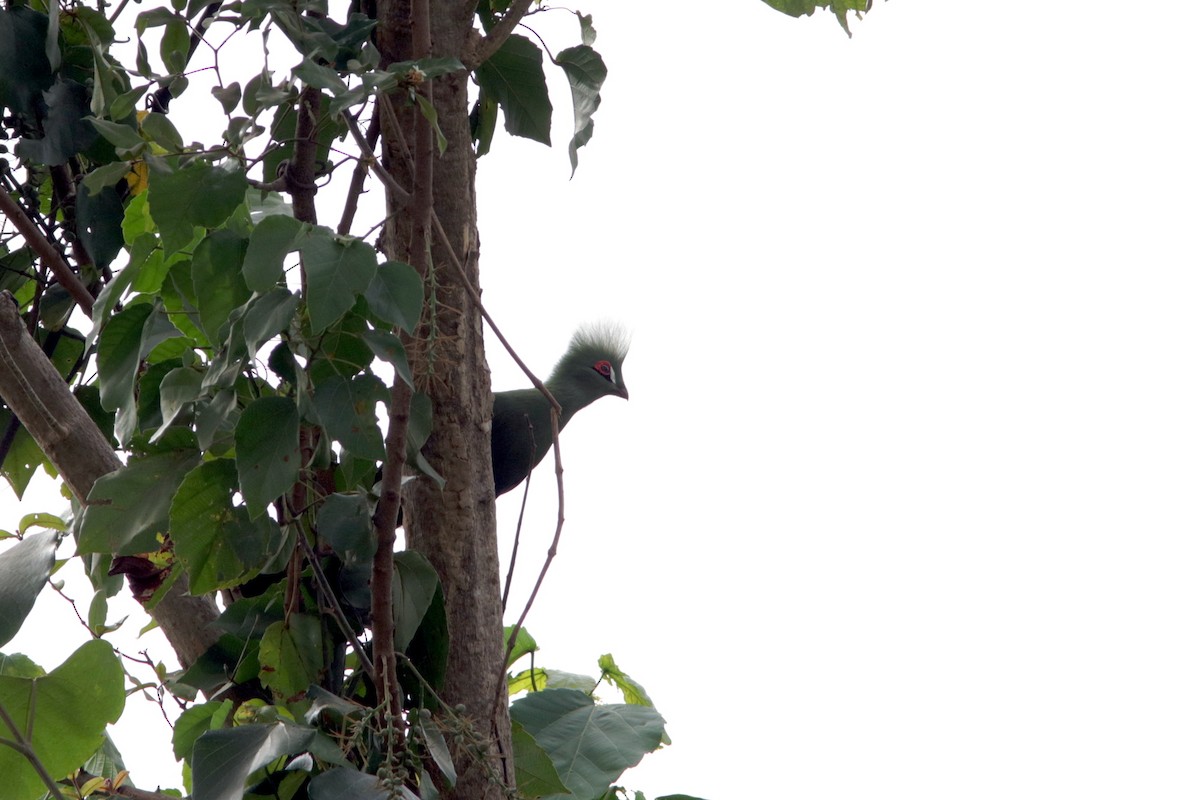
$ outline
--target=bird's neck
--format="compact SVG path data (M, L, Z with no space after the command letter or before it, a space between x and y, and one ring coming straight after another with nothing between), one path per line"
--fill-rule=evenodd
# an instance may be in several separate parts
M589 404L596 399L583 390L572 380L552 379L546 382L547 387L561 406L562 411L559 421L559 428L563 427L575 413Z

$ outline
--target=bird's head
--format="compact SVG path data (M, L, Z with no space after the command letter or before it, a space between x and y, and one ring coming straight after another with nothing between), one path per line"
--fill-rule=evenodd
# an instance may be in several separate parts
M619 326L609 324L582 327L573 337L567 351L555 367L547 383L558 398L560 392L578 401L579 408L605 395L615 395L625 399L629 397L623 376L623 363L629 348L629 335Z

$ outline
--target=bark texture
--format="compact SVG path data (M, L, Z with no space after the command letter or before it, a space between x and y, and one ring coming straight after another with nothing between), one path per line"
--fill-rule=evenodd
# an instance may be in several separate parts
M453 250L451 255L436 236L431 237L430 268L426 276L429 315L410 343L409 356L419 388L431 397L434 411L433 432L423 451L434 468L447 480L443 490L429 480L410 481L404 494L404 526L408 546L424 554L438 571L445 595L451 641L447 681L442 697L452 704L461 704L491 753L485 762L464 749L454 755L461 776L450 797L466 800L500 798L514 779L507 755L511 750L507 702L499 702L495 692L502 665L503 646L499 572L490 448L491 386L483 345L481 319L452 262L457 258L476 292L479 284L479 252L475 200L475 164L468 119L467 74L463 72L434 81L434 100L441 129L448 142L445 153L432 160L433 211L448 234ZM472 23L473 4L430 2L432 56L454 56L465 62L476 35ZM417 184L413 158L420 156L415 143L424 118L410 113L401 117L401 142L392 126L382 125L384 165L402 186ZM378 39L385 63L413 58L413 29L406 21L413 5L403 0L380 1ZM420 269L427 257L412 242L424 243L421 233L412 230L412 215L398 213L384 240L389 257L404 259ZM399 198L393 198L389 211L400 209Z

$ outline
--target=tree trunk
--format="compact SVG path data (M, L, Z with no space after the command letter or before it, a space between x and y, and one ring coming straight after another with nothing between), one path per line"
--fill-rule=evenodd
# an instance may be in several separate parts
M423 451L432 465L446 480L443 490L426 478L407 483L404 499L404 525L408 547L425 554L441 576L450 630L450 655L443 699L463 707L491 754L485 763L465 747L454 758L461 777L450 797L473 800L503 797L502 785L512 785L510 726L506 704L495 695L502 668L502 621L490 444L491 393L490 375L484 355L481 316L472 299L479 287L479 254L474 185L475 163L468 119L467 74L463 72L434 80L433 100L448 148L432 160L433 212L450 239L452 254L436 234L431 237L431 259L426 277L428 315L410 343L409 354L418 388L431 397L434 414L433 431ZM431 55L464 58L475 35L472 19L473 4L432 1L430 11ZM404 15L415 5L398 0L381 0L377 39L385 63L414 58L414 37ZM385 237L387 256L407 261L423 272L426 256L411 243L422 241L400 199L391 197L388 210L393 222ZM407 143L397 142L392 126L383 125L385 166L402 186L415 185L404 151L417 152L415 132L428 123L417 113L401 118ZM464 269L472 290L464 288L455 260Z

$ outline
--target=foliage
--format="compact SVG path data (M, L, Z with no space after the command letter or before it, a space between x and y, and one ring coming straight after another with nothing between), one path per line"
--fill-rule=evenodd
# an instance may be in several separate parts
M87 619L91 635L106 634L106 602L124 578L150 608L184 574L193 594L224 593L220 640L179 674L156 665L154 679L187 703L173 741L197 800L235 800L244 796L433 797L455 784L462 767L450 755L487 737L440 697L449 660L445 599L438 574L418 552L399 552L391 559L391 645L399 656L400 714L391 713L372 670L371 571L380 470L391 455L377 409L390 398L385 376L415 391L402 454L413 480L442 480L420 453L433 421L425 389L438 364L410 364L405 345L428 310L431 287L425 265L379 258L369 237L383 221L356 225L358 193L351 189L336 230L296 210L338 166L336 153L358 150L346 169L376 170L375 139L397 109L432 126L439 151L449 146L426 87L467 69L454 57L433 57L383 64L374 42L376 20L354 10L337 19L318 1L247 0L226 6L181 0L142 9L132 22L105 4L62 7L34 2L0 11L0 105L4 112L0 191L32 229L0 228L0 280L40 345L124 463L75 500L70 534L97 592ZM613 782L668 739L645 690L604 656L598 681L536 666L509 675L519 796L589 799L625 794ZM86 769L112 789L124 778L104 728L119 717L125 700L122 659L97 637L48 674L23 656L0 656L0 800L29 800ZM490 149L501 111L507 132L549 144L552 114L541 42L505 33L492 55L470 71L477 86L470 126L476 157ZM40 514L21 522L18 542L0 554L0 647L12 639L47 581L65 521ZM195 143L169 111L194 83L190 64L208 32L221 25L223 43L283 36L299 63L279 76L264 62L239 75L241 57L215 43L211 97L186 99L225 121L217 142ZM593 133L606 71L590 16L577 13L581 39L548 58L570 86L574 125L567 151L572 173ZM12 413L0 406L0 470L19 497L37 466L56 469ZM790 15L867 10L870 3L767 2ZM505 2L479 5L479 29L499 35L512 11ZM520 630L508 666L537 650L532 638ZM599 703L593 693L602 681L620 688L624 703ZM57 270L38 244L57 251L68 271Z

